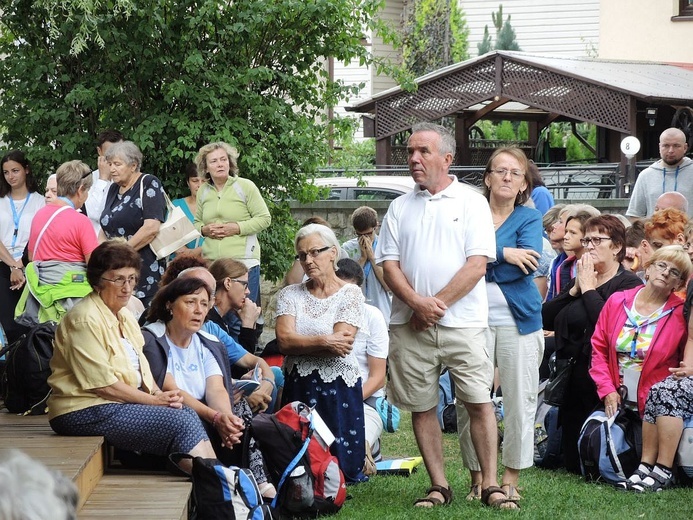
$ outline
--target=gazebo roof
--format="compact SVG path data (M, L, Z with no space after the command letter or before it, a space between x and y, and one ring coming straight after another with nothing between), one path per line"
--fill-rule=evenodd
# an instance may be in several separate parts
M417 122L434 120L467 110L474 105L491 101L482 109L487 113L509 102L514 101L555 115L588 122L623 133L632 133L635 128L636 103L656 105L693 106L693 71L681 66L663 63L609 60L549 56L507 51L494 51L484 55L443 68L416 79L417 90L409 93L397 86L346 109L354 112L375 114L375 138L383 138L407 129Z

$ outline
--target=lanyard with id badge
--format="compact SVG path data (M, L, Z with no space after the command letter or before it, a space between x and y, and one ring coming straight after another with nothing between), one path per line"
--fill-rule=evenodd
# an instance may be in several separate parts
M625 326L630 326L633 330L633 337L630 343L630 359L637 359L637 341L641 332L647 327L655 323L669 314L674 310L670 309L663 312L654 318L645 320L639 324L633 315L633 312L624 305L624 308L628 321ZM641 365L637 365L623 368L623 384L627 390L627 400L630 402L637 402L637 392L641 371Z

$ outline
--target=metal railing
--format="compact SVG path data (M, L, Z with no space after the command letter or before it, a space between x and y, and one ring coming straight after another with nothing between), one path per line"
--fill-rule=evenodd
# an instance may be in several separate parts
M620 165L616 163L601 163L585 165L543 166L539 168L546 186L555 199L580 199L589 200L599 198L615 198L619 196L620 178ZM350 176L354 177L376 175L409 175L407 166L379 166L374 168L348 170L333 168L325 168L320 170L321 176ZM460 181L481 188L484 166L451 166L450 171L457 176Z

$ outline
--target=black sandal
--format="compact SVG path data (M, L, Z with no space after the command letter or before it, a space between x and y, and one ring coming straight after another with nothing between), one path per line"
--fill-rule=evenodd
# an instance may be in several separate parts
M483 504L489 507L499 509L519 509L520 507L516 499L509 498L503 489L498 486L490 486L482 491L481 500ZM502 494L504 498L499 498L491 501L492 494Z
M438 485L433 485L426 491L426 495L429 495L434 492L440 493L444 498L444 500L440 500L439 498L426 496L415 501L413 506L422 507L431 507L431 508L442 505L448 505L452 503L453 497L453 493L450 487L446 488ZM431 506L417 505L430 502Z

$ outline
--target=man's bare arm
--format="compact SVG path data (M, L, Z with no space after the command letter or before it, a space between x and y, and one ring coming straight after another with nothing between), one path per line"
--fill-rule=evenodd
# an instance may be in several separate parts
M443 289L436 294L436 297L443 302L448 307L465 296L473 289L481 278L485 276L488 259L486 256L470 256L465 264L453 277Z
M422 330L437 323L444 315L447 307L442 300L433 296L426 297L418 294L412 287L400 267L399 261L389 260L382 262L385 281L395 295L414 311L414 321L413 325L415 329Z

